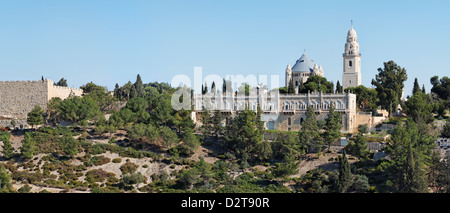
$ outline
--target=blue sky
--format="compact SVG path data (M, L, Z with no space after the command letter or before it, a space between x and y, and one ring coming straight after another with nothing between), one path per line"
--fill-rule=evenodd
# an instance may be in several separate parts
M420 85L424 84L428 92L431 87L429 80L433 75L448 76L450 64L450 23L449 1L240 1L181 1L166 0L162 1L73 0L41 1L29 0L1 0L0 8L0 80L39 80L42 76L56 81L63 77L68 79L69 86L78 87L90 81L113 90L115 82L121 85L129 81L134 82L139 72L144 82L170 82L175 74L193 75L194 66L203 66L203 74L234 75L264 74L268 75L279 74L281 85L284 80L284 71L287 64L293 65L305 50L314 61L323 66L325 77L335 83L342 80L342 55L351 19L357 32L362 56L362 84L368 87L383 63L392 60L407 70L408 80L405 84L406 94L410 94L415 76L419 79Z

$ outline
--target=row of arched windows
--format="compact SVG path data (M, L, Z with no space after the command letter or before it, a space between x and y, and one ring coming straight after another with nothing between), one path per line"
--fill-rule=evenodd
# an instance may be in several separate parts
M322 103L318 103L314 101L311 101L310 104L314 109L319 110L317 109L322 109L326 110L330 109L332 103L333 105L334 103L335 109L345 109L345 100L344 102L338 101L332 102L325 101ZM295 110L293 109L300 110L306 110L307 108L307 104L300 101L297 102L291 101L292 102L286 101L283 104L282 109L285 110Z

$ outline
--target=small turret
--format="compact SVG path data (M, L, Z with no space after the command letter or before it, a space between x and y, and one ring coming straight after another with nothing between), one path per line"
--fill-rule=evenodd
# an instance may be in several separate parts
M285 71L286 72L285 77L286 77L285 82L285 86L288 87L289 83L292 78L292 70L290 64L288 64Z

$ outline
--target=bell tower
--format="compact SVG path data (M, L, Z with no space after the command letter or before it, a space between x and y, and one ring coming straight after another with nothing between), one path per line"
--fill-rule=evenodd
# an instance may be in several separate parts
M342 78L343 89L350 87L355 87L361 85L361 55L359 51L359 44L358 44L356 31L354 30L352 26L347 35L347 41L345 45L345 51L343 55L343 80Z

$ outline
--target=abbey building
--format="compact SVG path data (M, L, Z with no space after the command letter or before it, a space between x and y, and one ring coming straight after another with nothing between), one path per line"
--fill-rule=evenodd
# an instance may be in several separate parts
M335 110L342 114L342 132L356 132L359 125L367 123L369 127L373 124L371 114L366 114L357 112L356 95L351 93L325 93L314 91L302 94L298 94L298 88L301 84L306 82L309 77L315 75L324 76L324 71L322 67L316 63L304 52L292 67L289 64L285 70L285 84L287 88L290 83L295 87L295 94L279 94L278 91L260 89L255 93L248 95L239 95L235 93L199 94L194 94L193 101L193 110L192 118L196 124L201 125L203 111L206 105L212 111L219 111L227 116L234 116L237 111L247 109L256 111L258 103L262 111L261 118L264 122L265 129L275 129L283 131L299 131L306 116L307 107L310 106L314 109L317 119L325 119L329 112L331 106L335 106ZM343 76L342 81L344 88L357 86L361 84L361 66L360 62L361 56L359 52L359 46L356 33L353 27L347 32L347 41L345 45L345 51L343 55L344 63Z

